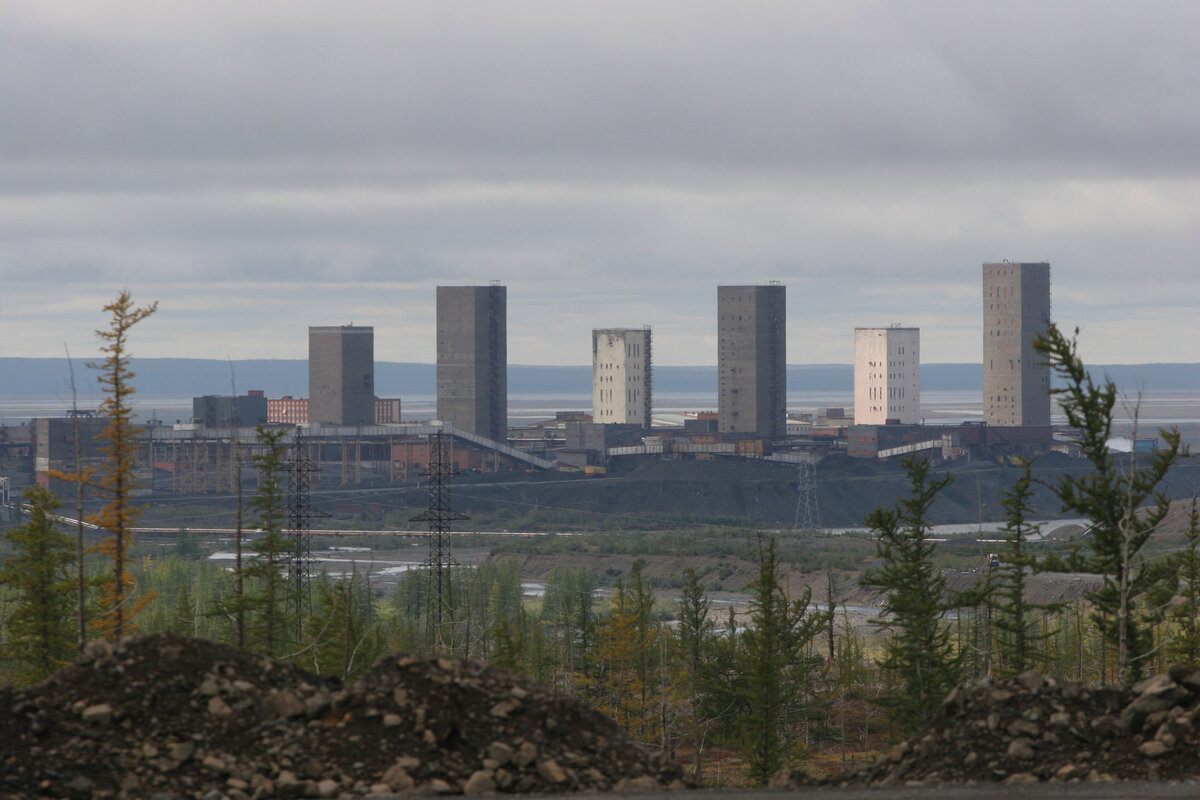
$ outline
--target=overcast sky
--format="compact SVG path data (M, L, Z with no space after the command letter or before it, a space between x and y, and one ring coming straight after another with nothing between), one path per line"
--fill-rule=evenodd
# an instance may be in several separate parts
M590 364L591 328L652 325L659 364L715 364L716 285L780 281L787 285L789 363L849 363L854 326L919 325L924 362L977 362L981 357L981 262L1002 260L1051 261L1054 317L1065 328L1081 327L1080 351L1090 363L1200 362L1200 2L902 2L569 2L296 2L0 1L0 356L92 356L104 305L123 288L161 307L131 337L134 357L305 358L308 325L374 325L377 360L433 362L435 285L501 282L508 286L509 363Z

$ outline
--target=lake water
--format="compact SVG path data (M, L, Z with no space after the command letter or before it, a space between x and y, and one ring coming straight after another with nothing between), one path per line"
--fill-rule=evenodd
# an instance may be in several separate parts
M1140 400L1139 420L1147 431L1169 425L1200 426L1200 392L1177 391L1163 394L1148 394ZM559 411L590 411L592 398L589 394L509 395L509 423L513 428L553 419ZM922 393L922 412L925 423L948 424L982 421L982 396L976 391L928 391ZM0 425L18 425L32 418L65 416L70 408L69 398L0 395ZM134 395L132 402L136 421L143 423L155 418L170 424L189 421L192 413L191 397L157 397ZM654 407L655 417L668 421L682 413L716 411L717 394L706 392L656 393ZM847 393L788 391L787 406L791 412L810 414L826 408L844 408L848 414L853 412L853 396ZM436 417L436 399L432 394L402 397L403 418L407 421L421 421ZM1132 401L1118 405L1118 416L1128 418L1136 404ZM1060 415L1055 415L1054 423L1066 422Z

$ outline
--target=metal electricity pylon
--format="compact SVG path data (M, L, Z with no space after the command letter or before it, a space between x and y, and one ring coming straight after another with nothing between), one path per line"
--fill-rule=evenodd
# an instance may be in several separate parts
M428 624L435 651L441 652L446 648L442 629L448 619L452 621L454 609L451 582L451 567L457 566L450 552L449 523L470 518L450 508L446 479L456 473L448 449L450 442L440 430L429 437L430 452L428 465L423 474L429 477L430 494L429 509L422 514L412 517L410 521L428 523L430 538L429 556L423 566L428 568L429 584L429 609Z
M798 495L793 528L793 532L802 532L813 533L819 530L821 526L817 492L817 484L815 463L809 461L799 463L798 480Z

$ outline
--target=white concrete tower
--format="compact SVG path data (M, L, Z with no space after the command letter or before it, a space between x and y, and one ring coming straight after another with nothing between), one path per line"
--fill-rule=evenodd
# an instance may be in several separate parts
M650 428L652 405L651 359L651 332L649 326L638 329L593 329L593 423L611 423L637 424L644 428Z
M920 340L918 328L894 325L886 328L856 328L854 332L854 359L855 425L914 424L920 423Z

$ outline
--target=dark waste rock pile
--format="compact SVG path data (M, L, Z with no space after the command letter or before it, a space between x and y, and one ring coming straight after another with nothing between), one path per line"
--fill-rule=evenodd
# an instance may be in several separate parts
M987 682L971 690L956 690L945 699L931 726L880 756L876 763L833 782L892 786L910 783L1159 780L1182 780L1200 778L1200 669L1174 667L1169 671L1128 687L1059 682L1029 672L1004 682Z
M191 798L339 797L552 792L681 788L678 769L645 752L606 717L518 675L472 661L392 655L385 658L348 689L285 664L214 643L167 635L151 635L89 645L81 660L27 691L0 690L0 797L128 797Z

